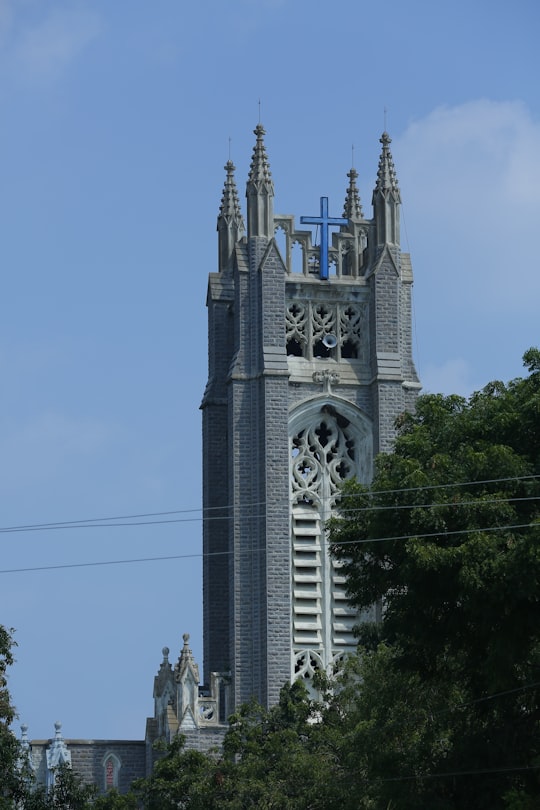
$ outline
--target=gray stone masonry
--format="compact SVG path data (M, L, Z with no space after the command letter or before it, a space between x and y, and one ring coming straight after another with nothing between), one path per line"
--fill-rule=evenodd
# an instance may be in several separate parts
M384 132L373 200L373 219L364 218L356 185L357 171L349 171L344 214L349 222L332 235L328 256L331 270L329 280L319 278L320 247L312 244L312 231L295 231L294 216L273 216L274 189L263 139L264 129L258 125L247 187L247 233L244 237L232 164L228 164L218 226L220 271L210 274L207 300L209 325L209 378L203 402L204 565L204 661L205 682L213 671L231 671L233 706L254 696L265 705L276 703L281 685L299 673L308 678L316 667L341 653L350 628L324 546L324 524L333 503L330 496L344 476L358 473L369 480L366 464L378 452L392 449L396 419L405 408L413 408L419 385L412 357L411 300L412 271L409 254L401 254L399 242L399 209L401 200L388 135ZM302 256L299 268L292 266L293 246L299 244ZM283 256L274 238L275 228L282 230ZM238 239L233 249L230 236L236 226ZM335 637L338 647L325 650Z
M105 761L112 753L120 764L118 771L117 787L120 793L124 793L128 791L133 781L146 775L146 753L144 741L100 740L69 739L65 742L71 754L71 766L73 770L85 783L95 785L100 793L106 792L106 778ZM41 784L46 784L46 751L52 740L36 740L31 742L32 759L37 779Z

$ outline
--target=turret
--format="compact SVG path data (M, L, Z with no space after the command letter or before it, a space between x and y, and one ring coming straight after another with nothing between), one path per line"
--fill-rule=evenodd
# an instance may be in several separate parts
M224 167L227 172L217 222L219 263L218 267L220 272L230 269L235 246L242 237L245 229L244 222L241 212L238 194L234 176L235 167L230 159Z
M273 205L274 189L263 139L265 132L263 126L259 123L253 132L258 137L254 148L246 190L247 204L247 217L248 237L259 236L269 238L274 237L274 226Z
M400 241L399 212L399 207L401 200L395 169L389 146L391 139L387 132L383 132L381 139L382 149L379 161L376 184L372 199L376 229L376 243L379 248L386 244L399 245Z

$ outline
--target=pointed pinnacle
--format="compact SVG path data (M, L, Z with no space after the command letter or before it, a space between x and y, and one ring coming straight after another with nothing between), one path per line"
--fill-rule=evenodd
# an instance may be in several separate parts
M349 179L349 184L346 195L343 212L343 217L348 219L357 221L363 218L363 214L358 189L356 184L356 180L358 176L358 172L353 168L346 174Z
M392 140L386 131L381 136L380 141L382 148L378 167L375 191L386 192L390 192L397 196L398 202L400 195L396 172L389 146Z
M248 184L253 183L259 192L264 185L273 192L273 185L263 137L266 134L263 126L259 123L255 128L254 133L257 137L256 143L253 150L253 154L248 179Z
M235 167L232 161L228 160L224 167L227 173L224 185L218 219L222 218L230 222L235 221L243 229L244 225L240 205L239 198L234 175Z

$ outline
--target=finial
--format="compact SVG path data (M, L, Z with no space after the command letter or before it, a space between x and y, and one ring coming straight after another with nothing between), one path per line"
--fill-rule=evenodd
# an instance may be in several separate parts
M163 657L164 661L165 664L168 660L169 653L170 651L168 647L164 647L162 650Z
M59 738L60 736L61 738L61 733L62 723L58 721L57 720L54 724L55 728L55 736Z
M190 634L188 633L184 633L183 636L184 647L187 647L190 639Z

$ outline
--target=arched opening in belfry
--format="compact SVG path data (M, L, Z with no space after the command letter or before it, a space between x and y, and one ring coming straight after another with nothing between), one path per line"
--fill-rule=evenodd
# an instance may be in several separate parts
M325 526L336 505L342 483L353 475L366 483L370 480L372 471L372 431L370 421L354 406L330 396L313 401L299 408L290 421L292 594L293 678L302 678L311 693L313 676L318 669L329 672L334 669L345 653L355 647L354 628L358 616L348 605L344 580L339 566L331 557L326 539Z

